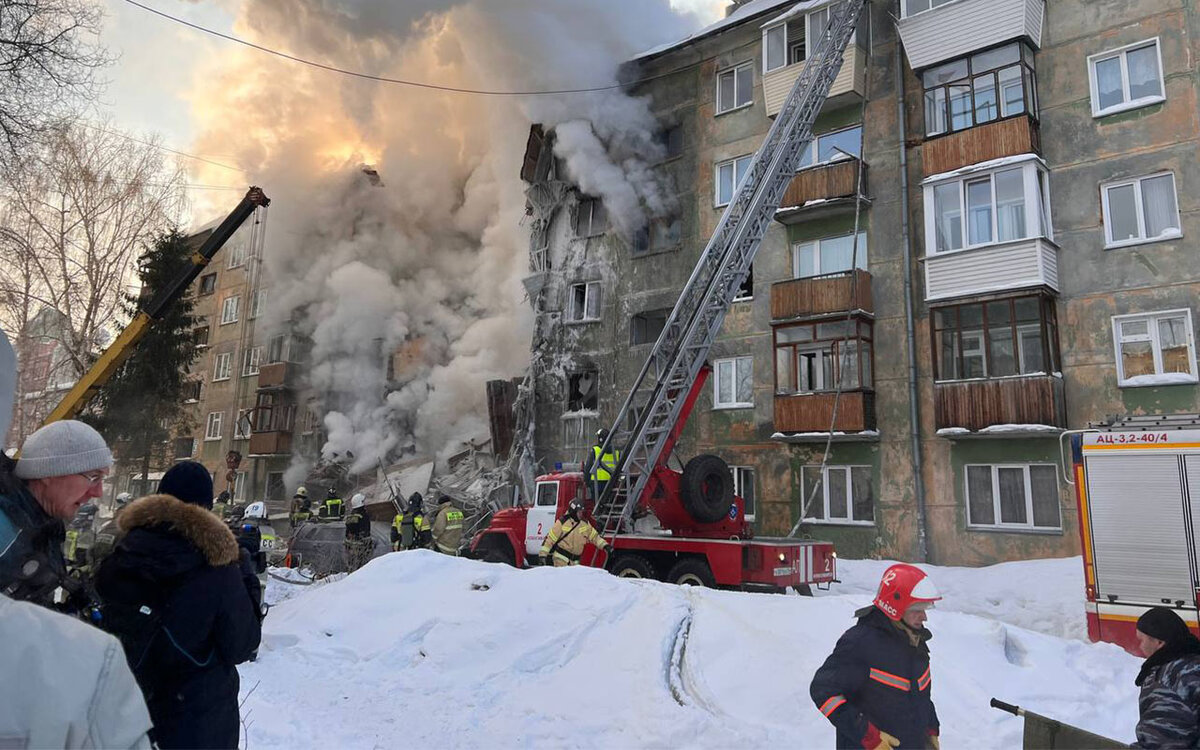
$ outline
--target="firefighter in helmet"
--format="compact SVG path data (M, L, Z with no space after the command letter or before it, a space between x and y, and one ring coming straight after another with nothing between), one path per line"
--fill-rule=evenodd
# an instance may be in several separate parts
M350 513L346 516L344 545L345 547L348 571L354 572L369 561L374 548L374 544L371 534L371 522L365 508L366 498L363 493L357 493L351 497L350 506Z
M612 447L605 453L603 447L609 437L609 433L607 429L602 428L597 431L596 442L584 463L584 470L588 475L593 491L593 499L598 500L602 496L616 469L617 464L620 458L620 452Z
M231 493L227 490L220 493L214 500L211 512L224 522L227 522L227 517L231 500Z
M441 495L438 500L438 508L432 527L432 537L435 548L440 552L453 556L457 555L462 538L464 516L461 510L455 507L451 498L446 495Z
M419 492L410 496L408 512L404 515L402 530L402 546L406 549L421 549L428 548L432 542L431 524L423 509L423 499Z
M584 505L577 499L572 499L569 504L566 513L557 520L545 538L539 554L539 559L542 564L552 563L555 567L559 567L579 564L584 549L589 542L601 550L608 548L608 543L591 525L584 517Z
M817 709L836 727L836 747L887 750L914 748L939 748L939 723L931 696L931 679L928 641L932 634L924 627L926 612L942 597L924 572L910 564L895 564L885 571L873 604L854 612L859 621L841 636L833 652L815 674L809 690Z
M344 516L344 504L340 495L334 487L330 487L327 492L326 498L319 509L319 516L326 520L341 520Z
M298 526L310 519L312 515L311 502L306 488L300 485L294 495L292 501L290 518L292 527Z

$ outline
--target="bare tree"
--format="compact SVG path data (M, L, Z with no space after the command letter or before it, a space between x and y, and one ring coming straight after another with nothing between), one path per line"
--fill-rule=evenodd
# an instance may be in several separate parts
M35 344L55 343L53 353L42 352L61 373L50 373L50 382L72 382L86 370L96 355L125 321L121 303L134 281L135 261L155 237L175 224L184 209L181 168L165 161L157 147L129 140L110 128L59 125L49 132L42 147L0 176L0 325L10 334L24 372L36 359ZM26 424L38 415L24 415Z
M0 0L0 160L22 155L26 148L64 117L77 111L95 95L97 85L96 70L109 62L108 54L96 43L103 17L99 4L93 0Z

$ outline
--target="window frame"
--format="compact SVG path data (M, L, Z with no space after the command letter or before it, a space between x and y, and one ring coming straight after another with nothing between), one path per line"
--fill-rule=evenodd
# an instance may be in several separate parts
M1104 225L1105 249L1115 249L1133 246L1180 239L1184 237L1179 203L1178 182L1173 171L1169 170L1134 177L1102 183L1100 187L1102 215L1102 220ZM1175 217L1177 234L1169 235L1146 236L1146 224L1144 195L1142 185L1144 181L1159 178L1170 176L1175 205ZM1129 186L1134 188L1134 206L1138 227L1139 237L1123 240L1114 240L1112 233L1113 227L1110 194L1111 190Z
M1035 377L1053 375L1061 371L1061 352L1058 342L1057 310L1053 298L1044 294L1027 294L981 301L931 306L929 310L930 325L932 374L935 383L948 383ZM996 369L992 352L992 331L999 327L988 324L988 305L1004 302L1009 304L1009 321L1006 325L1012 333L1013 353L1018 372L1010 375L990 375ZM1030 298L1037 302L1039 311L1038 327L1042 342L1043 371L1021 372L1024 356L1021 343L1028 334L1029 323L1017 323L1016 302ZM960 377L965 370L964 330L962 320L962 308L980 306L980 325L978 329L970 329L967 334L974 338L977 332L981 343L979 350L985 374L981 377ZM942 377L945 371L940 336L947 331L955 332L955 378ZM939 312L955 310L955 325L948 327L940 327L938 321Z
M717 71L715 78L715 96L714 117L754 106L754 60L747 60L727 67ZM737 105L737 79L739 71L748 67L750 71L749 101ZM722 108L721 85L721 77L728 74L732 74L734 79L734 106Z
M594 323L601 321L603 300L602 287L602 282L598 280L591 281L577 282L570 284L568 288L567 323L574 324ZM581 286L584 291L584 299L581 310L577 310L576 292ZM596 313L595 317L589 317L587 311L591 307L593 292L596 296Z
M752 301L754 298L754 268L752 263L747 273L747 277L735 292L730 303L736 303ZM748 294L744 291L748 289Z
M844 161L849 161L862 158L862 139L863 123L859 122L843 127L813 135L809 148L809 153L811 157L811 161L803 163L798 167L797 172L817 168ZM859 153L848 155L841 151L837 151L833 157L825 160L819 160L821 148L820 141L855 129L859 130Z
M609 228L609 219L606 208L600 198L588 196L584 196L579 199L576 208L575 222L573 228L576 239L588 239L605 235ZM586 233L581 232L582 226L581 224L584 206L588 206L588 215ZM596 206L601 206L602 211L603 227L597 228L596 215Z
M198 296L208 296L216 293L217 279L218 274L215 272L214 272L200 276L198 288ZM205 287L209 282L211 279L211 289L206 290Z
M214 354L214 369L212 382L218 382L227 381L232 378L232 360L233 352L223 352ZM224 375L220 374L224 371Z
M221 312L220 325L225 325L237 323L239 319L240 309L240 294L232 294L222 299L222 308Z
M731 203L742 183L747 176L754 154L746 154L714 163L714 208L721 208L727 206ZM732 165L733 172L732 177L733 179L731 193L728 199L722 202L721 191L721 168ZM739 181L738 177L738 162L746 162L746 171Z
M1162 60L1162 46L1160 37L1156 36L1087 56L1087 63L1092 115L1094 119L1148 106L1166 101L1166 75ZM1128 61L1128 53L1151 45L1155 47L1161 95L1145 97L1135 100L1130 99ZM1097 64L1114 58L1119 59L1122 82L1122 95L1126 98L1122 103L1101 109L1097 70Z
M733 478L735 495L745 500L744 490L747 473L752 490L751 507L748 512L744 512L744 519L751 522L756 520L757 500L756 473L753 466L730 465L729 468Z
M231 270L242 266L246 264L248 253L248 249L242 242L230 242L226 251L227 259L227 264L226 269Z
M860 265L851 268L828 271L820 267L821 263L821 244L828 241L835 241L853 237L854 233L823 237L792 243L792 280L807 279L848 275L855 270L868 271L868 232L864 229L859 232L859 247L856 260ZM810 275L800 275L800 261L801 249L806 246L814 246L815 250L814 259L814 264L817 268L817 273Z
M190 379L184 382L184 396L183 403L188 404L192 404L197 403L201 400L203 388L203 384L202 380ZM194 387L196 393L193 397L188 391Z
M1035 155L1027 155L1022 160L987 169L973 170L948 178L924 182L925 257L942 257L983 248L1039 240L1055 242L1048 171L1040 158ZM996 198L995 183L996 175L1017 170L1021 171L1024 220L1024 236L1003 240L999 240L1000 208ZM938 189L948 186L957 187L958 209L957 217L961 247L938 250L939 216L935 194ZM990 241L971 243L970 220L967 185L981 182L985 178L989 181Z
M637 312L630 316L630 346L641 346L655 343L661 335L663 329L670 318L671 308L659 308L657 309L645 310ZM640 318L642 327L651 321L657 319L661 312L663 324L659 329L658 333L651 337L641 341L635 341L635 331Z
M717 359L713 361L713 372L712 376L713 388L713 410L726 410L754 408L754 359L751 354ZM750 388L749 401L738 400L738 365L743 362L748 362L750 371ZM720 401L721 378L721 370L723 365L728 365L732 367L732 384L734 401L729 402Z
M1135 378L1144 376L1126 377L1120 346L1127 341L1122 338L1121 323L1142 320L1147 321L1148 334L1147 338L1151 346L1155 371L1154 376L1163 376L1168 374L1163 372L1163 356L1158 323L1161 319L1183 318L1185 322L1191 380L1187 382L1181 380L1178 384L1183 385L1200 383L1200 370L1197 363L1196 341L1192 310L1188 307L1150 312L1113 316L1111 321L1118 388L1161 387L1163 383L1143 383L1130 382Z
M248 429L243 431L242 426L244 417L253 413L254 409L242 409L240 408L236 410L236 417L234 426L233 437L233 441L241 441L248 440L253 432L253 418L249 419Z
M198 349L204 349L208 347L211 336L211 327L208 322L207 318L201 318L200 321L194 329L197 340L195 347Z
M267 295L267 290L263 289L259 289L254 291L251 297L251 301L249 318L252 320L257 319L262 313L265 303Z
M1026 115L1039 121L1039 104L1037 96L1037 73L1033 51L1024 41L1013 41L939 63L920 74L922 116L924 121L924 134L926 138L935 138ZM1000 73L1014 67L1020 69L1020 79L1022 86L1022 104L1019 112L1004 114L1005 103ZM951 87L968 87L970 124L961 127L954 127ZM993 88L996 116L986 120L979 120L980 103L975 81L990 76ZM1017 61L975 71L973 64L977 56L998 51L1008 47L1017 47ZM959 62L965 63L966 76L927 87L924 77L934 70ZM945 124L944 129L931 129L929 101L930 92L942 92L941 106Z
M224 411L215 411L207 413L205 429L205 442L215 442L222 440Z
M818 525L871 527L876 526L875 513L877 502L874 490L874 471L872 466L859 464L829 465L805 465L801 467L801 480L800 491L801 515L805 510L804 506L808 501L805 477L807 472L820 470L822 517L808 516L803 517L803 522ZM865 470L870 474L872 520L868 521L854 519L854 506L853 473L854 469ZM830 483L828 479L830 471L843 471L845 477L847 517L832 518L830 512Z
M244 350L243 355L243 366L241 376L246 377L256 376L260 373L263 346L253 346Z
M772 327L774 390L775 396L804 396L836 392L842 379L841 368L845 357L839 353L844 343L852 340L856 342L857 365L855 370L858 380L857 384L841 386L841 392L873 391L875 375L873 321L864 317L855 316L848 322L855 327L853 333L841 336L821 338L819 332L822 325L846 323L844 318L807 321ZM822 387L802 390L798 355L803 351L819 353L821 359L831 359L830 372L833 382ZM806 341L779 342L779 331L798 328L812 328L812 337ZM794 390L784 390L779 382L780 366L780 352L788 352L788 365ZM819 371L824 381L824 371L822 367ZM869 370L869 379L863 376Z
M929 0L930 7L915 13L910 13L908 10L910 0L901 0L901 19L910 18L925 13L931 12L944 5L951 4L959 0ZM934 5L935 2L939 4Z
M1026 463L1002 463L992 464L970 463L963 465L963 479L966 529L973 531L998 531L1020 533L1060 534L1064 532L1061 487L1059 480L1059 467L1055 463L1034 461ZM1022 469L1024 479L1026 523L1003 522L999 481L1000 469ZM1037 526L1035 522L1032 473L1031 468L1036 467L1050 467L1055 477L1055 487L1054 506L1057 510L1058 526ZM974 523L971 517L971 504L969 470L973 467L986 467L990 469L992 482L992 502L995 522L991 524Z

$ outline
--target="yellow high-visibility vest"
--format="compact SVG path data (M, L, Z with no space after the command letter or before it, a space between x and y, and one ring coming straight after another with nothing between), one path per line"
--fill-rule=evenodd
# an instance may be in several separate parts
M608 481L612 479L611 470L614 470L619 459L619 451L615 451L601 455L601 446L598 445L593 447L593 460L591 470L591 477L593 481Z

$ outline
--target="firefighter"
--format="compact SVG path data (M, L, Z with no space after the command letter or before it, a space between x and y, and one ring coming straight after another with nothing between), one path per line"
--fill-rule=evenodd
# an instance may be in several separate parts
M231 499L230 491L226 490L220 493L214 501L211 510L222 522L227 522L227 515Z
M432 527L432 538L436 549L445 554L457 556L463 532L463 512L451 504L453 499L446 495L440 495L438 502L438 509Z
M407 511L400 517L399 541L399 549L407 550L428 547L431 534L431 527L423 512L423 499L420 493L414 492L410 497ZM393 534L393 543L396 544L395 534Z
M360 492L351 497L350 506L351 512L346 516L345 525L345 537L344 542L348 571L353 572L360 568L370 560L374 545L371 533L371 522L365 508L366 496Z
M593 499L598 500L604 492L610 480L620 458L620 452L612 447L609 452L602 454L603 446L609 435L609 430L602 428L597 431L596 444L592 449L585 463L584 468L593 487Z
M818 709L836 727L836 747L881 750L917 748L939 748L939 723L931 696L931 680L928 641L932 634L924 627L926 611L942 598L923 570L907 564L895 564L885 571L873 604L854 612L859 622L842 635L833 652L815 674L809 692Z
M307 522L311 517L311 501L306 488L302 486L297 488L292 500L290 519L293 528Z
M82 566L86 564L87 555L94 541L94 522L98 509L94 502L89 501L81 506L68 526L65 534L64 555L69 566Z
M319 517L329 520L341 520L344 516L344 503L336 489L332 487L329 487L326 497L319 509Z
M393 551L399 551L405 548L404 543L404 539L405 521L406 513L397 506L397 511L393 519L390 530L390 538Z
M118 520L124 510L133 499L130 493L126 492L116 495L113 516L96 531L94 543L89 551L88 558L88 564L91 571L97 570L99 565L115 548L121 537Z
M1176 612L1166 607L1153 607L1139 617L1135 633L1140 649L1146 658L1135 681L1140 690L1139 701L1139 721L1136 727L1137 747L1146 749L1196 747L1200 744L1200 718L1197 713L1197 706L1200 702L1200 642Z
M581 502L576 499L570 502L564 516L557 520L545 538L539 554L539 561L546 565L549 559L555 567L559 567L579 564L582 553L588 543L595 545L598 549L602 550L608 547L608 542L582 517L584 508Z

